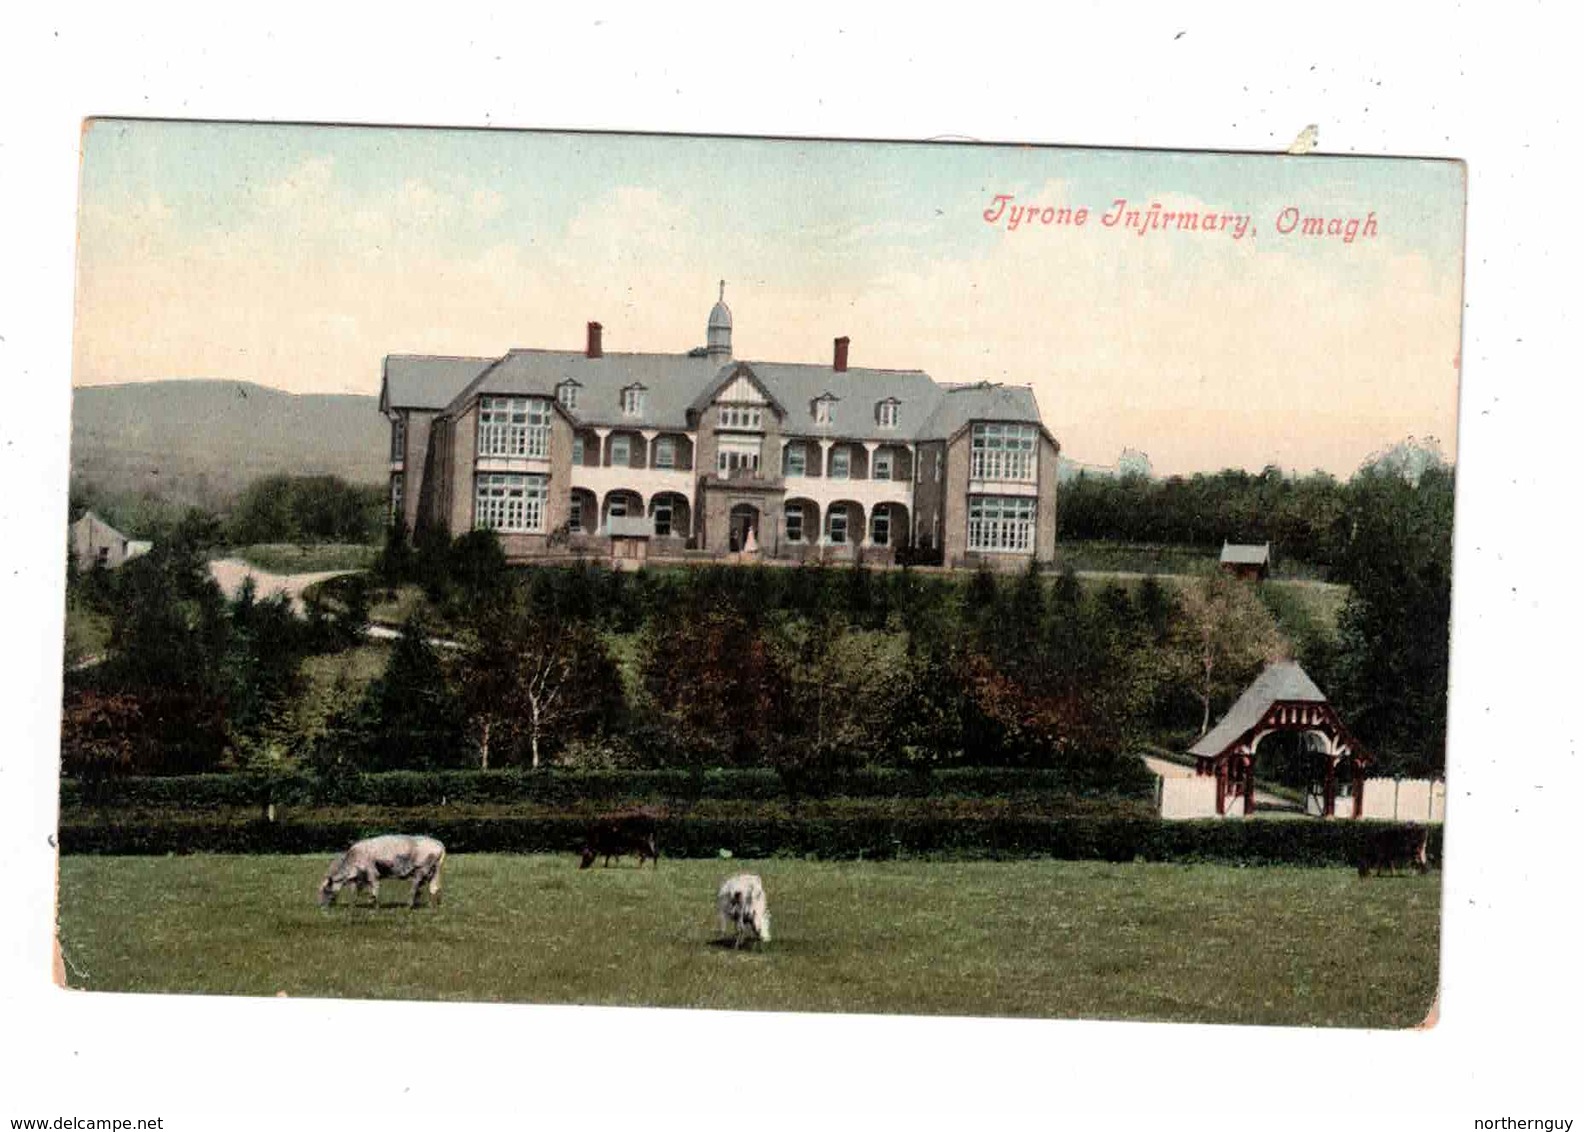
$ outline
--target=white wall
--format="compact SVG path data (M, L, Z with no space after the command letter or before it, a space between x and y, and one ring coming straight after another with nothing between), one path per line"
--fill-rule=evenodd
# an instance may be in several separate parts
M1212 776L1196 776L1189 777L1163 777L1159 781L1160 816L1168 820L1184 820L1211 817L1216 817L1216 779ZM1238 808L1241 813L1241 799Z

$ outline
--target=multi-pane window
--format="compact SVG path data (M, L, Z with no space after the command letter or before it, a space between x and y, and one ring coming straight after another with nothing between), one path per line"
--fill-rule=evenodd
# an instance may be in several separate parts
M871 542L877 546L889 546L891 524L889 510L879 509L874 512L871 521Z
M832 398L820 398L813 403L813 415L816 424L827 425L831 423L831 416Z
M558 386L557 393L560 404L568 410L576 410L578 405L578 395L579 387L575 382L567 381Z
M403 473L395 473L391 476L390 485L390 515L392 524L398 521L403 517L403 505L404 477Z
M837 479L846 479L851 477L851 453L849 449L843 446L838 446L831 451L831 465L830 478Z
M786 449L785 472L786 476L807 476L807 452L803 444L789 444Z
M405 413L395 415L392 421L391 447L390 460L397 462L404 461L405 455L407 417Z
M871 478L878 480L889 480L893 479L894 457L891 451L881 450L874 453Z
M662 537L670 536L672 532L673 508L669 501L662 501L654 504L653 509L653 532L655 536Z
M621 395L621 406L623 414L629 416L638 416L643 414L645 402L644 389L640 386L632 386L622 390Z
M899 402L895 400L887 400L878 403L876 415L877 424L883 428L894 428L898 425L899 413Z
M626 435L612 435L610 442L610 464L614 467L631 467L631 438Z
M478 442L478 456L483 457L512 457L545 458L548 452L550 410L546 401L539 398L482 397L480 401Z
M795 543L802 542L804 537L804 517L803 508L799 505L794 505L787 508L785 512L785 530L787 540Z
M569 504L568 529L573 532L582 532L584 528L582 514L583 500L575 494L571 499Z
M717 427L729 429L744 429L757 430L762 427L762 407L753 405L720 404L718 408Z
M545 476L484 473L477 476L475 506L475 527L505 532L537 532L543 529L547 482Z
M674 469L676 465L676 441L674 437L660 437L654 442L653 463L654 468Z
M758 471L760 467L760 442L756 440L726 438L721 440L717 453L717 472L722 475L730 475L736 472L747 471Z
M968 549L973 551L1008 552L1027 552L1033 550L1035 500L1031 497L970 496L969 505Z
M572 450L572 464L575 466L580 466L584 464L585 456L585 449L584 438L580 435L575 435L573 439Z
M607 509L607 518L624 518L627 514L627 501L625 497L617 496L609 501Z
M1036 447L1037 429L1029 425L1002 423L986 423L973 425L970 479L1033 482L1037 471Z
M848 513L844 510L836 510L829 513L828 534L830 543L840 545L847 543L848 529Z

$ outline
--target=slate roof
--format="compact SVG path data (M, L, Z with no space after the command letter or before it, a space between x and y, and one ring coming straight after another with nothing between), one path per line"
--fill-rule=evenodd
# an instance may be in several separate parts
M579 384L577 406L567 414L580 424L687 429L686 413L695 392L713 381L722 369L720 363L701 356L666 354L608 353L598 358L589 358L584 351L513 349L453 396L448 407L459 410L475 395L537 395L555 398L560 384L571 379ZM644 386L644 412L633 417L622 413L621 392L634 384Z
M743 363L786 413L781 429L787 435L917 439L939 396L942 388L923 371L852 368L839 372L827 365L748 361ZM718 390L738 370L735 362L693 400L692 407L697 411L707 406ZM894 429L881 429L876 422L876 404L893 398L899 402L898 423ZM816 423L812 404L827 393L833 397L828 425Z
M1224 543L1220 559L1221 564L1244 565L1268 565L1270 560L1270 551L1269 542L1261 545L1236 544Z
M1297 662L1287 661L1270 664L1244 692L1215 726L1191 748L1189 753L1197 756L1214 757L1239 741L1260 722L1268 709L1276 702L1327 703L1327 699Z
M380 401L381 412L397 409L439 410L445 408L462 389L496 361L492 358L403 355L391 355L386 358Z
M934 412L920 427L919 437L950 438L972 420L1010 420L1041 424L1037 402L1030 387L981 382L970 384L947 384L939 387L940 393Z
M393 355L386 359L380 405L382 412L397 408L459 411L478 395L533 395L554 398L563 381L578 382L577 406L566 414L580 425L623 426L687 430L689 413L702 410L744 365L785 414L781 431L787 435L913 440L950 438L973 418L1041 423L1032 389L984 382L966 385L939 384L923 371L859 368L837 371L828 365L733 360L723 365L697 351L690 354L609 353L590 359L584 351L514 349L498 359ZM621 391L635 384L644 386L644 413L628 417L621 409ZM881 429L876 420L876 404L890 399L899 402L897 427ZM815 423L812 403L828 394L832 399L829 424Z
M75 522L70 525L74 530L80 527L90 532L90 538L96 530L100 535L127 542L126 536L92 511L88 510Z

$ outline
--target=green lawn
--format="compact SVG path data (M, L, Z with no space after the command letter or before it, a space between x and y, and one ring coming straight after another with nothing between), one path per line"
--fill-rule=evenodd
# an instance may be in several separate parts
M1437 987L1439 875L1359 879L1348 870L1056 862L958 863L912 861L879 863L664 861L658 870L623 866L579 872L570 856L459 855L446 863L444 907L413 912L399 904L407 886L387 882L381 907L316 908L312 897L328 857L63 858L61 865L61 938L72 985L99 990L531 1002L1399 1027L1421 1022ZM774 925L774 942L757 951L713 947L713 893L721 878L740 867L763 875Z
M277 544L255 544L231 548L226 552L228 556L240 558L259 570L282 574L307 573L336 570L367 570L378 556L380 548L374 545L326 543L322 544Z

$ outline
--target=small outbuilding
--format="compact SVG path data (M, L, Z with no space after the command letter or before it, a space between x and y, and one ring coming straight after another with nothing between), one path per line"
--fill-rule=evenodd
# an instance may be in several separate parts
M89 510L70 526L70 545L78 570L87 571L96 566L107 569L117 568L129 560L149 552L153 548L150 541L130 539Z
M1220 568L1244 580L1263 581L1269 577L1271 557L1270 545L1234 544L1224 542L1220 558Z
M607 534L610 539L613 566L618 569L636 570L646 563L650 539L653 533L651 520L643 515L611 516L607 521Z

